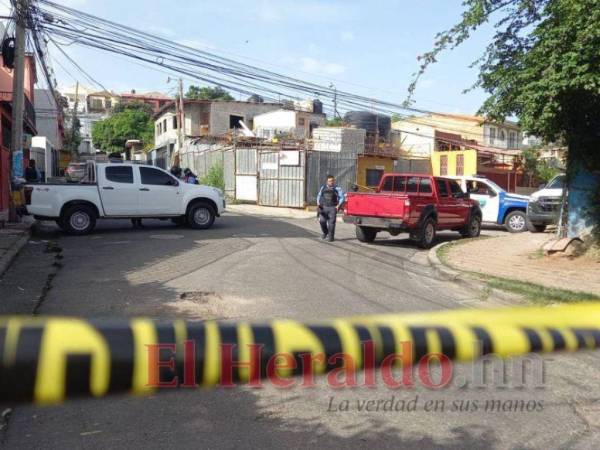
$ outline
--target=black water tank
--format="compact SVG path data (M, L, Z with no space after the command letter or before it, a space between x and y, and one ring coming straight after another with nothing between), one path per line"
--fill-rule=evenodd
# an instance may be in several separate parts
M323 112L323 104L320 100L316 99L314 99L313 102L313 113L318 114L322 114Z
M391 129L391 117L366 111L351 111L345 114L344 119L345 123L356 128L360 128L364 129L369 133L373 133L379 132L380 137L387 137Z

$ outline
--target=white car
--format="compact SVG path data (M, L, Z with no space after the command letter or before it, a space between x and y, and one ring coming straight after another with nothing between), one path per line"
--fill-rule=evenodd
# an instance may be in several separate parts
M561 208L563 192L566 176L563 174L555 176L547 185L540 186L541 189L533 193L530 197L527 213L528 225L531 232L543 232L548 225L552 225L558 223Z
M153 166L125 163L100 163L88 162L85 176L80 184L54 184L50 183L26 185L27 212L39 220L54 220L59 226L70 234L79 235L91 232L95 226L97 219L110 218L171 218L179 222L187 222L192 228L201 229L210 228L225 209L225 200L222 190L210 186L187 184L173 176L165 170Z
M495 183L487 178L474 176L451 176L447 177L459 181L464 192L468 192L470 197L479 202L482 213L482 222L491 224L502 225L510 232L516 233L527 231L526 210L527 212L528 197L526 196L507 192Z

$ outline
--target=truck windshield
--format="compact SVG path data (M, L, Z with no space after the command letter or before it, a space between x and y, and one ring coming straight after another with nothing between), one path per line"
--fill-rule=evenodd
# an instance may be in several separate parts
M564 187L565 177L566 176L562 175L556 177L550 181L546 187L548 189L563 189Z

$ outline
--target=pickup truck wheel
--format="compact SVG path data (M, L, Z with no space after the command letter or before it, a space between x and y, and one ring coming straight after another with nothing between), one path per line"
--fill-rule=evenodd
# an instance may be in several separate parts
M206 229L210 228L213 224L216 216L213 207L206 203L200 202L196 203L190 207L187 216L187 220L191 227L195 229Z
M418 245L424 249L428 249L432 247L434 243L436 235L436 222L432 218L428 218L423 223L419 232Z
M513 211L506 216L504 224L507 230L512 233L516 233L523 232L527 230L527 225L526 214L521 211Z
M460 230L461 236L467 238L475 238L480 235L481 227L481 218L477 215L475 215L470 218L468 223L466 224L464 228Z
M356 226L356 236L357 238L360 242L371 243L375 240L376 237L378 232L375 229L367 227Z
M63 224L66 232L73 235L84 235L89 233L94 229L96 222L96 213L92 207L85 205L76 205L67 209L60 220Z

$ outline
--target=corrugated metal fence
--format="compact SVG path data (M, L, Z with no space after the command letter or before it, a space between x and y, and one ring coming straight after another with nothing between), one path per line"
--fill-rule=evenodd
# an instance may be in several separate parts
M307 168L306 175L307 179L306 186L306 201L311 204L316 204L316 199L319 189L326 181L326 177L331 174L336 177L337 184L343 189L348 192L356 182L357 162L356 156L352 154L348 154L332 152L325 152L315 151L309 153L307 159Z

